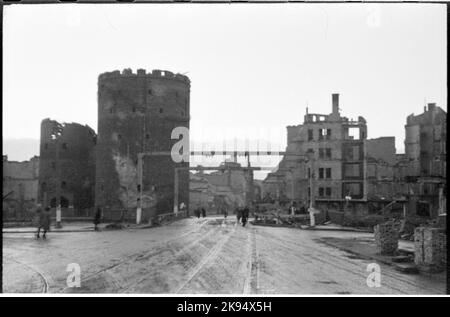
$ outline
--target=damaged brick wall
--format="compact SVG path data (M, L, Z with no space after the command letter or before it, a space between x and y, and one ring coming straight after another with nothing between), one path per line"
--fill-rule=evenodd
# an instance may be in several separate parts
M45 205L56 206L58 187L61 195L61 206L66 209L62 216L90 216L94 205L95 167L95 152L96 134L90 127L75 123L60 123L56 121L48 119L44 119L41 123L40 157L39 168L39 189L38 193L39 201Z
M138 154L146 152L170 152L172 147L178 140L171 140L172 130L177 127L189 127L190 100L190 80L185 76L166 71L154 70L150 73L140 69L135 74L128 68L121 73L117 71L104 73L99 76L98 85L98 129L96 187L96 205L102 207L107 217L115 218L125 209L132 215L139 204L138 200L142 195L142 206L145 211L150 210L151 215L173 212L175 167L189 167L189 162L175 163L170 156L144 156L142 189L139 185L138 166ZM188 204L189 180L188 171L179 171L179 201Z

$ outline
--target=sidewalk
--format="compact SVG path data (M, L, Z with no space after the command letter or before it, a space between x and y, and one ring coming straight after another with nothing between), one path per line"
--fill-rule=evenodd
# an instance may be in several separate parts
M317 225L313 227L307 226L302 227L303 230L321 230L328 231L326 230L333 231L339 231L356 232L360 232L369 233L373 232L368 229L362 229L350 227L340 226L342 225L333 224L329 224L321 225Z
M350 254L348 257L359 259L371 260L388 265L405 274L421 274L440 281L446 280L446 272L436 273L428 273L419 270L414 263L414 242L410 241L399 240L398 250L397 255L382 255L377 252L374 238L356 238L345 238L323 237L316 240L319 242L334 247L347 252Z
M53 222L50 228L50 232L53 233L58 232L62 233L73 232L87 232L94 231L94 224L87 222L74 222L66 223L62 222L62 228L55 228L55 224ZM37 229L38 228L30 226L28 227L18 227L2 228L2 233L36 233ZM98 226L99 230L104 230L108 223L103 223Z

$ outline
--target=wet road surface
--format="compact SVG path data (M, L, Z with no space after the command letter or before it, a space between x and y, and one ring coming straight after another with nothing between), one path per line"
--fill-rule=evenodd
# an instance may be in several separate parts
M96 232L50 233L47 240L37 239L30 233L3 233L3 291L9 293L19 292L82 293L153 293L206 294L445 294L446 288L445 283L422 275L409 275L396 271L392 267L381 264L381 287L369 287L366 282L368 276L367 265L373 261L360 259L336 248L320 243L321 237L361 237L373 235L365 233L310 231L296 229L254 226L244 227L237 225L233 216L228 219L210 217L184 219L162 227L147 229L134 229ZM67 287L67 265L76 262L81 268L81 287Z

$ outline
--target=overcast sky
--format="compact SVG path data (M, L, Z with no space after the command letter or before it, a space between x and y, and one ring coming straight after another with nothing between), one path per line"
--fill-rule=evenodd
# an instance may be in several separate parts
M436 4L333 4L264 4L207 5L203 4L84 5L73 5L12 5L4 6L3 141L20 138L39 139L41 119L49 117L60 121L86 123L97 131L97 79L99 73L126 68L164 69L185 74L191 78L191 139L197 142L214 142L235 137L263 138L284 148L286 144L286 126L302 123L306 104L312 113L331 113L331 93L340 93L341 113L349 118L366 117L369 137L395 136L397 152L403 152L404 128L407 115L421 113L425 102L433 102L447 110L446 81L446 6ZM16 160L28 159L16 149L4 148L3 153Z

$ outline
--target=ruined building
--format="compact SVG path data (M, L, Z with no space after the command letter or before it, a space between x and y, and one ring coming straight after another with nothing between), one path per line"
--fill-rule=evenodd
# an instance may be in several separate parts
M398 159L397 170L396 176L398 181L404 182L404 193L409 199L409 213L433 218L446 211L446 112L442 109L433 103L429 103L427 109L425 106L423 114L417 115L412 114L407 117L405 128L405 154Z
M85 216L92 216L92 209L94 205L95 163L95 152L96 134L90 127L75 123L60 123L56 121L48 119L44 119L41 123L40 154L39 169L39 183L38 200L45 206L49 206L53 208L60 204L62 208L62 217Z
M117 71L100 74L98 81L98 137L96 157L96 206L102 207L104 218L115 219L119 217L131 218L136 216L136 207L141 207L143 211L143 220L156 214L167 213L174 211L175 179L175 169L189 166L188 162L175 163L168 154L178 139L171 139L173 129L177 127L189 128L190 114L190 81L187 76L166 71L154 70L148 73L140 68L135 74L128 68L121 73ZM189 173L186 169L178 171L178 202L188 204L189 194Z
M39 164L39 157L35 156L28 161L19 162L15 161L8 161L8 157L4 154L3 159L3 204L2 208L3 212L3 219L6 220L12 219L17 220L29 220L32 218L38 199L38 186Z
M269 195L280 200L292 201L308 207L312 192L316 206L326 209L342 210L346 198L351 201L351 209L366 211L372 208L377 208L377 203L384 204L393 199L395 192L392 188L393 168L396 162L394 137L386 137L374 139L367 139L367 127L366 120L360 116L355 120L340 116L339 105L339 94L332 94L332 113L325 114L306 113L303 124L287 127L287 153L283 158L278 167L277 171L270 173L264 181L264 195ZM373 203L369 207L368 201Z

